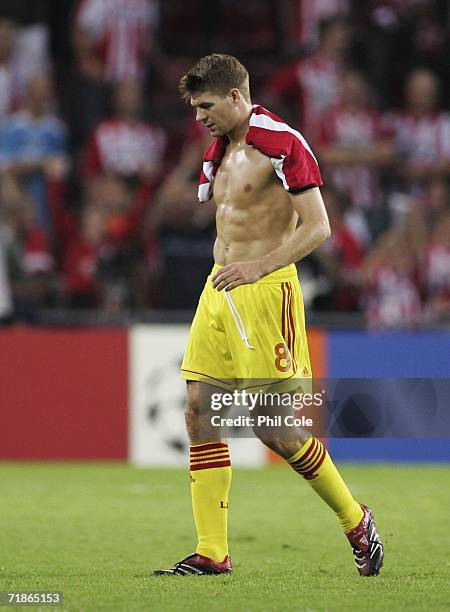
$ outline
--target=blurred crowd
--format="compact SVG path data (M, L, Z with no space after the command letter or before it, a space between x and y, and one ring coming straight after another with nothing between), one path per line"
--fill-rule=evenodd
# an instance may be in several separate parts
M217 0L165 0L2 0L0 7L0 322L22 321L39 322L40 309L96 309L107 314L136 309L193 309L212 263L212 245L215 237L213 204L196 204L197 181L202 155L210 140L206 129L196 124L191 110L178 98L177 81L201 55L214 51L235 54L250 70L253 101L268 107L302 132L319 158L324 180L323 196L330 216L332 238L298 266L307 309L316 312L334 311L363 313L370 328L423 327L450 323L450 9L447 0Z

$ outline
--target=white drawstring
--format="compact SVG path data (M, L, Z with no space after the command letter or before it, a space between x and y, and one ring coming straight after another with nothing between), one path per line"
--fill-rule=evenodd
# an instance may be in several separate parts
M245 329L244 325L240 316L239 312L234 303L231 296L230 292L225 291L225 295L232 314L241 338L247 347L254 350L254 347L250 345Z

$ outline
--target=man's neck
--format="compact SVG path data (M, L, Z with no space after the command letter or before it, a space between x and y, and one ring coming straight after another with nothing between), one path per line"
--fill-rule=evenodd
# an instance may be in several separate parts
M227 135L232 145L237 145L243 142L248 131L249 127L249 119L252 112L253 107L251 103L247 103L242 109L242 119Z

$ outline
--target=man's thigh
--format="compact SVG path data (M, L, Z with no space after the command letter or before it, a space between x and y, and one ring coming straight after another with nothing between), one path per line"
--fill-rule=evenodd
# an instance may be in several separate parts
M248 343L244 341L230 311L224 317L224 323L228 333L228 339L234 367L240 388L256 387L263 382L273 382L300 377L310 377L311 373L304 318L303 303L299 285L297 281L274 284L258 284L239 287L231 292L236 312L239 313Z
M209 276L199 302L198 307L192 324L181 368L181 374L183 379L204 382L226 387L234 384L234 368L229 347L228 336L223 323L223 296L213 288Z

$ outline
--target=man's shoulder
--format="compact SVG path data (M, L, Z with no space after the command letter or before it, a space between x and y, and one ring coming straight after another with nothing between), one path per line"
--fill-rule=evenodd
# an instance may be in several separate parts
M305 148L312 154L307 142L299 131L292 127L280 117L271 111L259 105L255 105L249 123L249 129L246 140L247 144L250 144L261 151L262 153L271 157L279 157L288 155L292 152L293 146L298 147Z
M258 172L261 171L264 173L273 173L273 165L272 161L268 155L262 150L258 147L247 143L245 143L243 147L246 151L246 155L245 159L249 162L251 167L256 169Z
M249 130L245 141L270 158L275 172L282 182L285 189L293 193L315 186L322 186L322 181L317 161L311 149L303 136L298 131L291 127L275 114L263 107L255 106L249 121Z

